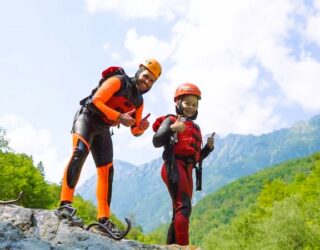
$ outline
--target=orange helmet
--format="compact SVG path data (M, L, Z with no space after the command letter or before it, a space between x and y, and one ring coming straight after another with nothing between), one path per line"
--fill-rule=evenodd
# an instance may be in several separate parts
M162 69L160 64L157 60L153 59L146 59L142 64L141 62L140 66L143 66L149 70L156 78L157 79L161 74Z
M178 98L179 97L185 95L194 95L198 97L198 99L201 99L201 92L199 88L194 84L190 83L182 83L184 84L179 85L175 93L174 100L175 102Z

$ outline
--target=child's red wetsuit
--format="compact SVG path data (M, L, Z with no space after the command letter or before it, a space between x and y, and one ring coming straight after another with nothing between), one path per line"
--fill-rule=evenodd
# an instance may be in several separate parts
M190 119L184 118L185 131L178 133L174 133L169 126L176 121L177 117L174 115L168 115L157 118L153 125L153 129L155 133L153 140L154 147L159 147L164 146L163 158L164 162L162 166L161 173L162 178L167 187L171 197L173 206L173 215L172 222L168 231L167 244L172 244L176 243L180 245L189 245L189 219L191 212L191 203L193 188L192 171L196 164L203 160L214 149L210 149L207 145L201 149L202 141L201 132L199 126Z

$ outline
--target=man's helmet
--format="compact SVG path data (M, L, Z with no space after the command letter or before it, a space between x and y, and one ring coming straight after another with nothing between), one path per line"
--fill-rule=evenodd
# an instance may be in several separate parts
M141 62L140 66L143 66L149 70L156 78L157 79L161 74L162 69L160 64L157 60L153 59L146 59L142 64Z
M176 102L178 98L184 95L194 95L198 97L198 99L201 99L201 92L199 88L194 84L190 83L184 83L180 85L179 85L175 92L174 101Z

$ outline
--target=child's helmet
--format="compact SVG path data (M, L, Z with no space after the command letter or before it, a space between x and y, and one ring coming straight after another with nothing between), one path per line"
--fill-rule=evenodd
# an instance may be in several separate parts
M183 83L177 87L174 98L174 100L176 103L176 113L179 115L183 115L182 97L186 95L193 95L197 97L199 101L201 98L201 92L199 88L194 84L190 83ZM189 117L189 119L194 120L196 119L198 114L198 109L195 114L191 117Z
M184 95L194 95L198 97L198 99L201 99L201 92L199 88L194 84L190 83L184 83L180 85L179 85L176 90L175 92L174 101L176 102L178 98Z

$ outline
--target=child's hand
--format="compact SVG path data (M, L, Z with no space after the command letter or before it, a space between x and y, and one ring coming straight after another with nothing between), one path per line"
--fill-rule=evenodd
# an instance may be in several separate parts
M183 132L185 129L185 124L181 121L180 120L181 116L179 115L176 120L170 127L173 132Z
M207 142L207 146L211 149L215 148L214 147L214 137L215 133L214 131L210 137L208 137Z

